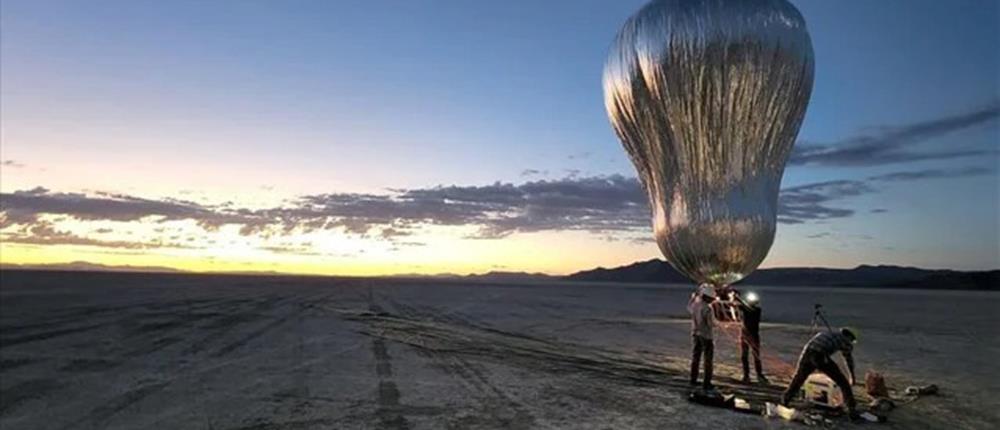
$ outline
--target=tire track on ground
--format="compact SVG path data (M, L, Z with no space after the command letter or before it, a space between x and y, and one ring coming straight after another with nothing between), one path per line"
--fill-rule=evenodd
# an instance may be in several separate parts
M379 428L395 430L407 430L411 427L405 416L401 413L400 394L392 374L391 358L386 347L384 338L379 337L372 337L372 350L375 360L375 369L378 380L377 394L378 408L375 413L379 421ZM384 309L375 302L374 298L369 289L369 311L376 314L385 313Z
M44 397L59 386L54 380L48 379L31 379L14 385L4 390L0 391L0 416L5 415L22 404L35 399L39 399Z
M24 324L4 325L0 328L4 333L14 333L62 326L68 323L72 323L83 319L90 320L105 314L118 314L136 308L143 308L163 310L170 309L183 305L190 305L190 299L179 299L164 303L157 301L146 301L122 305L106 306L93 305L74 309L40 322ZM207 299L202 302L210 302L221 301L226 299Z
M15 345L51 339L71 334L79 333L92 330L113 324L115 322L106 322L78 327L56 330L21 336L8 338L4 339L0 339L0 348L10 347Z
M429 359L432 365L440 369L447 374L456 377L474 393L474 398L494 420L488 424L506 428L521 428L525 429L537 427L536 419L525 406L495 384L481 365L473 363L460 354L445 354L434 349L417 348L417 353ZM404 317L462 327L479 327L476 323L457 312L440 312L436 310L417 307L398 302L390 297L383 298ZM514 412L512 417L502 414L504 408Z
M149 382L131 387L128 391L113 397L94 409L71 425L64 427L64 429L87 427L94 428L104 428L108 421L126 409L163 390L172 383L185 375L178 375L174 378L153 382ZM227 315L223 309L227 308L231 311L235 311L238 318L224 318L216 326L220 328L200 341L210 342L236 328L240 322L249 319L244 317L248 315L257 316L262 312L279 308L295 300L294 296L279 297L274 295L262 298L242 298L231 300L222 300L215 302L210 306L199 306L198 309L211 308L221 308L219 315ZM221 357L235 350L277 326L276 322L285 320L295 313L291 312L253 331L239 340L224 347L213 357ZM169 324L164 327L173 332L179 329L191 329L186 327ZM155 345L163 341L177 338L162 338L153 342L156 350L166 345ZM246 303L253 303L249 309L243 308Z
M224 346L211 355L214 357L221 357L225 356L286 322L293 317L301 315L303 309L311 308L317 304L322 302L333 296L334 292L311 297L308 300L299 304L297 312L293 311L276 319L257 329L252 331L241 338L229 344Z
M266 310L273 309L292 299L287 297L275 296L271 295L263 299L256 300L250 309L236 311L224 312L222 317L213 321L209 328L209 333L205 336L191 343L181 354L192 355L197 354L208 348L210 344L223 338L232 330L241 325L255 320L259 317L259 313ZM230 307L241 307L238 305Z
M672 388L680 392L687 392L686 370L677 362L653 362L623 353L586 346L548 340L513 332L508 332L480 325L453 315L441 317L436 321L433 313L421 312L410 306L397 302L401 315L383 314L359 315L360 319L369 320L373 330L372 335L411 345L417 348L450 356L473 356L495 360L500 363L553 374L582 374L616 383L639 384ZM757 392L745 392L746 396L752 400L770 399L774 397L774 392L765 398ZM459 321L467 321L463 324L455 324Z
M107 421L122 411L139 402L152 394L162 391L170 383L164 382L156 382L135 386L123 393L113 397L98 407L93 409L86 415L70 424L63 427L64 430L73 429L77 429L86 427L93 428L102 428L106 427Z

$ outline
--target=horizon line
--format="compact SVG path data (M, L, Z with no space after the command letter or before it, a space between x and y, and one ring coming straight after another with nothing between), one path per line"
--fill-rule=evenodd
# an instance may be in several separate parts
M266 270L195 270L163 266L112 265L81 260L51 263L10 263L0 262L0 270L80 272L155 274L231 275L248 276L278 276L370 279L395 277L400 278L463 278L488 276L492 274L523 275L556 279L564 279L577 274L599 270L614 270L653 261L670 264L662 258L654 258L611 267L600 266L578 270L564 274L557 274L512 270L491 270L483 272L470 272L466 273L442 272L425 274L417 273L357 274L358 275ZM926 271L945 271L957 273L984 273L1000 271L1000 266L993 268L967 270L951 268L932 268L876 263L867 263L849 267L807 266L776 266L759 268L748 274L747 278L757 272L772 270L805 269L810 270L829 270L850 271L865 267L878 267L921 270ZM91 267L72 267L75 265L86 265Z

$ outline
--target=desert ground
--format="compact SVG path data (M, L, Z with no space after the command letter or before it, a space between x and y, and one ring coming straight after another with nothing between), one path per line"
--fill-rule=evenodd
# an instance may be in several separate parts
M539 429L716 429L807 428L800 425L687 402L687 372L690 338L685 305L691 286L554 283L501 284L435 279L349 279L304 277L216 276L7 271L0 273L0 428L5 429L481 429L490 428ZM1000 297L998 293L759 287L765 314L762 335L774 386L743 386L737 383L739 362L733 341L719 333L716 348L717 386L755 401L776 399L803 342L810 336L813 303L822 303L832 323L856 326L862 334L856 353L860 375L870 368L883 372L891 389L934 382L942 392L899 406L884 424L853 424L842 418L835 421L836 428L875 427L890 429L991 429L1000 423L997 396L1000 391L1000 351L996 318Z

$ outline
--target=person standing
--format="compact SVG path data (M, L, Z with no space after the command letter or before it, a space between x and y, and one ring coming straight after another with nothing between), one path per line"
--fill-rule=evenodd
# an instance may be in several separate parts
M744 298L738 295L736 296L742 316L742 326L740 342L740 350L743 375L742 382L746 384L750 383L749 355L752 355L758 382L762 384L768 384L769 380L763 375L760 347L761 343L760 332L760 324L762 313L758 297L755 293L751 292Z
M698 377L700 361L704 360L704 376L702 387L707 391L713 389L712 381L714 348L713 337L713 312L710 305L716 296L713 286L702 284L696 293L692 294L687 309L691 315L692 349L690 384L696 387Z

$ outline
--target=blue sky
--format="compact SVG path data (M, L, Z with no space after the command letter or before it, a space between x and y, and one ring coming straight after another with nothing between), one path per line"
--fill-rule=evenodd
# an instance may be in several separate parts
M267 208L303 196L331 193L379 193L447 186L483 186L499 182L516 184L635 174L607 123L599 81L608 46L621 23L645 1L329 1L257 2L120 1L75 2L7 0L2 3L2 91L4 194L43 186L51 192L115 193L148 199L181 199L198 204ZM816 54L816 85L798 144L846 146L865 136L877 141L914 128L898 149L910 155L960 151L974 156L905 156L893 162L822 161L789 166L784 188L841 180L862 182L865 189L829 202L851 214L782 226L767 265L849 266L862 263L888 263L936 267L983 268L1000 266L997 103L1000 98L1000 11L995 1L796 1L809 26ZM575 265L612 264L659 254L653 244L622 240ZM519 240L516 236L561 233L532 227L492 241ZM608 232L597 232L582 240L595 248L607 247ZM896 172L924 173L890 181L869 178ZM61 256L90 256L93 247L67 249ZM558 265L529 268L557 272L573 267ZM49 215L75 216L70 209ZM471 270L486 267L462 263Z

